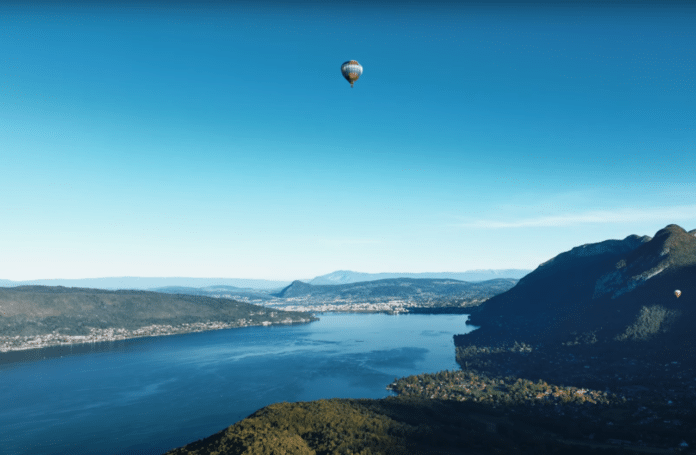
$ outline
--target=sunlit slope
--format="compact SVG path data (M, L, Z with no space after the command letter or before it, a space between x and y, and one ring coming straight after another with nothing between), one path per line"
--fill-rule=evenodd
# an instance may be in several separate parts
M607 347L609 342L613 349L639 345L641 351L659 355L667 350L673 351L681 357L696 356L696 336L692 326L696 316L696 236L675 225L670 225L657 232L653 238L630 236L623 240L613 240L580 246L559 255L541 265L508 291L492 298L472 312L471 323L482 327L468 335L454 337L457 345L500 345L516 341L534 344L584 343ZM677 298L673 292L681 289L681 297Z
M368 455L447 455L523 455L565 454L569 455L647 453L652 454L673 454L673 449L641 448L636 451L627 451L609 444L589 444L565 438L569 433L564 425L557 425L524 415L508 414L504 410L474 403L442 400L428 400L391 397L380 400L335 399L293 403L278 403L265 407L243 420L214 435L168 452L167 455L277 455L281 454L304 455L343 454Z

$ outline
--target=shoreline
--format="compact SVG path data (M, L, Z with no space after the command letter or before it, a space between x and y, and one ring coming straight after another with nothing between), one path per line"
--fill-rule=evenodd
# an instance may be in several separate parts
M12 352L17 352L55 347L64 347L151 337L175 335L225 329L249 327L308 323L313 321L316 314L327 313L353 313L398 315L403 314L466 314L470 313L470 308L454 307L410 307L367 304L354 304L348 305L289 306L279 307L268 307L276 310L309 312L313 317L294 320L288 318L278 322L266 321L256 323L243 319L233 322L210 321L203 323L186 323L177 325L161 324L153 324L132 330L120 328L97 329L90 326L88 335L69 335L54 331L48 334L28 336L0 336L0 354Z
M266 308L272 308L277 310L303 312L314 314L323 313L381 313L393 315L400 314L470 314L476 305L462 306L436 306L432 307L418 306L409 306L404 304L378 303L360 303L342 304L330 303L328 304L304 305L297 304L275 305L267 305Z
M0 336L0 354L15 352L20 352L54 347L82 345L151 337L176 335L234 328L309 323L316 319L305 319L293 320L288 318L278 322L264 321L260 323L253 323L244 319L230 323L218 321L211 321L203 323L186 323L174 326L163 324L154 324L133 330L121 328L114 328L104 329L90 328L90 335L66 335L55 331L48 334L32 336Z

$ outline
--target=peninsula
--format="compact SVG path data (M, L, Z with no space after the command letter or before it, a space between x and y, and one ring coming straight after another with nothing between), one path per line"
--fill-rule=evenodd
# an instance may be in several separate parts
M168 335L231 328L280 324L308 323L319 319L307 313L273 309L228 299L176 294L166 294L144 291L112 291L93 289L38 286L21 286L12 288L0 288L0 352L40 348L69 344L120 340L139 337Z

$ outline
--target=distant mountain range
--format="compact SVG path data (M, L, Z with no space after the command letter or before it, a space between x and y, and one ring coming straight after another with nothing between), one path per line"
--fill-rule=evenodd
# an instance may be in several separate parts
M501 278L507 278L520 279L531 271L526 269L508 269L492 270L472 270L464 272L414 273L365 273L342 270L319 276L307 282L312 285L335 285L399 278L430 279L449 279L473 282L491 280Z
M450 279L430 279L394 278L345 284L329 285L314 285L302 282L296 281L273 296L282 299L301 300L304 305L323 304L337 302L384 302L392 300L399 300L421 306L425 304L432 306L451 306L474 305L511 288L516 284L518 280L506 278L473 283Z
M275 290L280 289L288 285L291 281L278 281L258 279L212 278L168 277L107 277L103 278L67 279L46 279L22 281L0 280L0 287L7 287L33 285L73 287L114 290L120 289L129 290L144 290L176 286L183 287L200 288L214 286L229 286L250 289L268 289Z
M47 279L16 281L0 279L0 287L29 286L34 285L70 287L115 290L121 289L128 290L157 290L173 288L190 288L203 289L207 292L200 295L209 295L208 291L213 292L217 290L230 291L234 290L221 288L236 288L235 292L249 292L257 290L272 291L277 291L289 285L290 281L267 280L259 279L168 277L106 277L104 278L67 279ZM458 273L380 273L374 274L346 271L338 271L309 280L302 280L314 285L329 284L343 284L392 278L419 278L452 279L464 281L482 281L499 278L511 278L518 279L527 274L530 270L509 269L505 270L476 270ZM193 292L181 292L189 294ZM160 292L170 292L164 290Z
M166 287L149 289L150 291L173 294L197 295L218 298L236 299L237 300L252 301L255 303L263 303L273 298L271 292L277 292L278 289L269 290L248 288L242 288L231 286L208 286L200 288L176 286L170 286Z
M481 328L469 334L454 337L457 346L478 345L503 345L514 341L548 346L555 345L593 344L599 350L616 353L628 349L633 354L653 354L658 357L663 356L688 358L691 363L696 357L696 332L692 329L696 316L696 230L689 231L672 224L658 231L654 237L631 235L622 240L611 240L576 247L551 259L520 280L515 287L490 299L482 305L473 309L470 321ZM674 292L681 289L681 296L677 298Z

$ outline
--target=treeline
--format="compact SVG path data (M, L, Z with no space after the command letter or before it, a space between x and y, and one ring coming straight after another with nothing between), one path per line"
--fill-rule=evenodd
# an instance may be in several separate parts
M273 404L215 435L171 451L167 455L239 454L250 455L272 455L290 454L297 455L448 454L507 454L511 455L532 454L618 454L641 453L640 450L612 446L612 442L602 443L563 439L581 436L577 422L559 419L536 420L522 414L517 414L475 403L465 403L446 400L428 400L417 398L391 397L379 400L334 399L309 402ZM603 440L620 435L605 431L598 426L588 430L597 431ZM650 448L649 453L674 453L671 449Z
M436 306L463 306L473 301L480 302L511 289L518 281L513 279L498 279L475 283L443 279L422 279L398 278L337 285L311 285L297 280L274 296L281 298L289 298L300 297L305 299L305 303L334 301L337 299L369 302L390 299L401 300L416 303L420 306L430 304Z
M145 291L112 291L91 289L37 286L25 286L12 288L0 288L0 336L37 336L57 332L67 335L87 335L90 327L99 329L116 328L134 330L151 325L167 325L178 326L184 324L214 322L233 323L244 320L247 325L256 325L266 321L273 323L289 320L318 320L306 313L282 311L227 299L220 299L201 296L165 294Z
M463 302L443 302L438 303L443 303L449 305L455 305L460 304L465 306L437 306L431 307L427 306L417 307L410 306L408 307L404 307L409 313L414 314L468 314L470 311L469 307L472 306Z
M482 372L470 370L464 371L442 371L437 373L416 375L398 379L388 387L400 395L432 399L446 399L460 401L471 401L488 404L494 407L505 406L522 406L529 405L552 406L560 404L599 404L606 405L617 404L627 401L619 396L602 391L592 390L569 386L550 384L540 379L536 382L528 379L513 377L492 377Z

